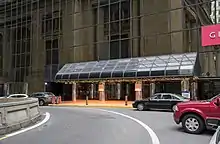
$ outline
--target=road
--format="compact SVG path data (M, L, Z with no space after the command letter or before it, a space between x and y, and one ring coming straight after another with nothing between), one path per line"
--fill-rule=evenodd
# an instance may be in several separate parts
M42 111L49 112L51 116L50 120L45 124L37 128L32 130L10 138L1 141L1 144L74 144L87 144L85 143L94 144L141 144L143 143L148 144L152 144L152 138L147 130L142 126L136 122L132 120L122 116L94 109L82 108L60 108L49 107L41 109ZM129 109L107 109L109 110L122 113L133 117L141 121L150 127L156 134L161 144L208 144L213 133L208 132L202 135L192 135L184 133L179 126L174 123L172 117L172 113L166 112L160 112L152 111L140 112Z

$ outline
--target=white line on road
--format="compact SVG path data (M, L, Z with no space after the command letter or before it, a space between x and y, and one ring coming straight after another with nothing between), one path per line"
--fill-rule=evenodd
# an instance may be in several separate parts
M40 122L34 125L24 129L14 132L10 134L8 134L1 138L0 139L1 140L8 138L13 136L18 135L20 134L28 131L38 127L42 125L47 122L50 118L50 113L46 112L45 115L46 115L43 121Z
M147 130L152 140L152 144L160 144L159 140L156 134L155 133L151 128L141 121L133 117L129 116L128 115L113 111L106 110L102 109L97 109L105 112L111 113L122 116L123 117L130 119L134 121L139 124Z

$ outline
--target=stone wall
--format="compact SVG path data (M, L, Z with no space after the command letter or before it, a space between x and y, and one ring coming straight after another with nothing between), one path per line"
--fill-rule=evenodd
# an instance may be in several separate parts
M40 112L38 104L38 99L34 99L30 98L26 99L9 99L1 98L0 101L0 132L1 136L3 134L9 133L16 130L26 127L34 123L39 120L40 116Z

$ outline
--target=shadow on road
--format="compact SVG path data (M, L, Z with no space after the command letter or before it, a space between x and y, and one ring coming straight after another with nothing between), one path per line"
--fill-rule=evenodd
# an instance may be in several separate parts
M151 112L149 111L156 112L163 112L174 113L172 111L168 110L145 110L143 111L147 111ZM137 110L138 109L133 109L133 111L142 112Z
M205 135L210 136L214 135L215 131L211 130L207 130L203 133L198 135ZM184 131L182 127L175 126L175 127L170 128L175 131L187 133L185 132Z

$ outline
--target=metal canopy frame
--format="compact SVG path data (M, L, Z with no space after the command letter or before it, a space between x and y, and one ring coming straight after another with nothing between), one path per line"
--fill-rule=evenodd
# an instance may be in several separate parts
M124 78L139 78L143 77L172 76L193 76L195 73L194 69L196 64L197 57L197 53L185 53L181 54L174 54L157 56L141 57L121 59L105 60L99 61L95 61L76 63L66 64L62 67L56 75L54 80L80 80L97 79L101 79Z

